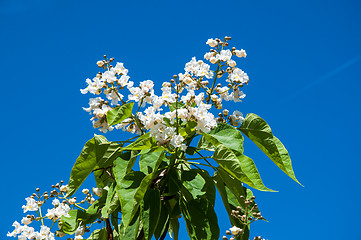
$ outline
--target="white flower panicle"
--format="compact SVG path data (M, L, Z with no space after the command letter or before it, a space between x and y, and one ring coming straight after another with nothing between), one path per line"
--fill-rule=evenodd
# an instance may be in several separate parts
M248 75L237 66L237 61L231 57L247 57L244 49L227 48L230 37L225 37L223 41L217 38L208 39L206 43L211 47L210 51L204 54L204 59L209 61L210 65L194 57L185 65L184 72L174 76L170 82L163 82L160 95L155 94L154 82L150 80L140 82L139 86L134 86L134 82L129 81L128 71L123 63L117 62L114 68L110 63L115 59L104 59L96 64L105 71L96 75L92 80L86 79L87 87L81 90L82 94L89 93L96 95L104 94L108 101L100 97L90 98L88 107L83 109L93 116L91 120L94 127L105 133L114 129L121 129L128 132L139 134L149 133L157 141L158 145L166 145L172 148L180 148L185 151L187 147L185 143L188 136L179 133L179 128L192 121L196 123L194 129L198 132L208 132L217 126L217 122L228 121L234 126L242 122L243 117L239 115L230 115L223 119L217 118L211 112L212 105L217 109L223 109L223 100L228 101L240 102L246 97L241 88L250 81ZM122 105L130 101L136 102L139 109L128 118L113 126L108 126L106 114L115 107Z
M55 240L55 235L52 231L52 228L57 225L60 227L62 223L61 216L70 217L69 213L72 208L76 208L85 209L76 204L76 197L69 199L65 196L68 189L68 185L63 185L63 180L61 182L51 186L55 189L50 192L50 196L46 191L41 195L38 188L32 196L25 199L27 204L22 207L24 209L24 213L28 211L34 211L38 214L38 218L33 215L28 215L22 218L21 223L16 221L13 223L14 231L6 233L8 237L14 237L23 240ZM80 202L84 204L87 200L91 205L97 200L90 194L88 189L85 188L86 198ZM86 229L86 225L82 225L75 231L75 238L79 239L83 239L82 236ZM52 208L47 209L47 213L43 216L42 213L41 208L51 199ZM35 221L41 221L40 231L35 231L35 229L29 225ZM95 196L100 196L102 191L100 188L94 188L93 191ZM65 236L65 233L60 230L56 231L56 236L60 237ZM51 221L51 226L50 228L45 225L46 221ZM69 205L73 205L71 209Z

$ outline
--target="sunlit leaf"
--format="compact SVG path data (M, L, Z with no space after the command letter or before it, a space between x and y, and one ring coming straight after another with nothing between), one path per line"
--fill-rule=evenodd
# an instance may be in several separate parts
M216 149L212 157L224 170L234 177L252 187L262 191L274 191L266 187L265 187L263 183L256 167L253 160L242 154L236 153L230 149L220 144Z
M274 136L270 127L264 120L255 114L252 113L247 115L245 119L239 128L242 132L256 144L276 165L284 172L295 181L300 184L296 178L293 170L291 160L287 150L281 142Z
M106 115L107 121L109 126L111 126L120 123L126 119L127 118L131 117L133 108L134 102L130 102L121 106L113 108L113 109L108 111Z

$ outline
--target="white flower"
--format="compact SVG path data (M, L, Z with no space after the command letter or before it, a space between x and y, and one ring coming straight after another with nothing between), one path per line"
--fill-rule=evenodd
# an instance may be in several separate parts
M89 193L89 189L84 189L83 188L82 193L87 194Z
M23 217L21 221L21 223L25 225L29 225L32 221L32 218L28 217Z
M239 111L237 110L233 112L234 117L235 115L236 120L240 122L241 124L244 120L243 114Z
M25 199L27 201L27 205L23 205L22 208L24 209L24 213L28 211L37 211L38 209L38 205L35 200L34 198L29 197Z
M127 75L128 71L129 70L125 69L123 63L121 63L117 62L116 66L112 68L112 72L113 70L116 74L121 75Z
M213 64L217 63L218 61L219 60L215 57L211 57L209 61Z
M241 57L239 58L244 57L244 59L247 55L245 51L246 50L240 49L242 50L236 50L234 51L237 57Z
M85 228L83 226L79 226L76 230L74 234L76 235L74 236L79 236L84 235L85 231Z
M60 202L58 198L57 200L56 198L52 201L52 205L57 206L61 203Z
M96 77L92 79L94 80L86 79L86 83L89 85L84 89L82 89L80 90L82 94L85 94L89 92L93 94L99 95L101 92L101 90L104 85L104 81Z
M239 228L235 226L234 225L231 229L230 227L230 232L231 230L232 234L236 236L237 235L240 233L242 229Z
M105 104L104 104L100 107L102 108L97 108L93 110L94 115L99 118L101 118L105 116L109 110L113 109L112 108Z
M105 71L102 75L102 80L106 80L107 82L111 84L115 82L114 81L118 80L117 79L115 75L115 72L113 71Z
M238 68L234 68L233 72L229 75L229 78L231 82L242 83L247 83L249 81L249 77L248 77L247 73L246 73L240 69Z
M130 77L126 75L122 75L120 78L120 79L117 80L117 82L121 87L130 86L130 87L133 86L133 82L127 80L131 79L130 78Z
M215 54L212 52L207 52L204 56L204 58L208 60L212 57L214 57Z
M220 53L216 55L216 58L222 61L227 61L231 59L232 55L231 51L228 49L226 50L221 50L221 52Z
M179 80L182 81L188 85L194 82L190 74L187 73L185 74L180 73L179 76Z
M89 203L92 204L96 201L93 197L89 199Z
M53 209L48 209L47 212L46 217L50 219L56 219L56 215L54 207Z
M235 67L236 66L236 62L233 60L228 60L227 63L227 65L231 67Z
M175 147L180 147L182 143L184 140L184 138L180 135L176 135L174 136L173 136L170 142L170 144L174 146Z
M25 226L21 226L19 222L15 221L12 226L16 227L15 228L11 233L9 231L7 234L8 237L16 237L16 235L21 233L23 231L24 227Z
M212 39L208 39L206 43L207 44L211 47L216 47L218 44L219 43L215 40L211 38Z
M115 92L118 90L113 90L115 89L111 90L107 95L106 93L107 99L111 100L111 104L113 105L117 105L119 100L122 99L123 99L124 96L122 94Z
M94 188L92 189L94 194L99 197L100 197L102 193L102 189L100 188Z
M180 149L185 152L187 148L187 145L185 144L181 144Z
M76 203L76 198L72 198L70 199L69 200L69 204L71 204L71 205Z
M95 63L99 66L97 67L103 67L104 65L104 61L97 61L97 63Z
M63 192L67 192L67 186L69 185L63 185L60 187L60 191Z

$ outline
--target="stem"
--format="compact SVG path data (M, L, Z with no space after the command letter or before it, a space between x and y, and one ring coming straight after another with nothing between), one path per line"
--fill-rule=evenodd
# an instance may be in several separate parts
M199 158L187 158L187 160L205 160L207 158L212 158L210 157L201 157Z
M42 225L44 226L43 218L42 215L41 210L41 206L39 206L39 209L38 214L41 220Z
M214 168L212 169L217 170L217 168L211 165L204 164L196 162L188 162L191 164L195 166L197 166L194 164L196 164L209 167Z
M106 228L108 236L107 240L108 239L109 240L113 240L113 231L111 227L111 225L108 217L105 221L106 221Z
M220 66L220 63L218 63L217 69L215 73L215 76L213 81L212 86L208 94L208 97L207 104L209 104L210 98L210 97L212 94L214 90L214 88L217 78Z
M53 221L52 226L51 224L50 230L51 230L56 221Z
M145 134L144 133L143 129L142 129L139 121L134 114L133 116L132 114L132 119L133 119L140 130L142 134L141 135Z

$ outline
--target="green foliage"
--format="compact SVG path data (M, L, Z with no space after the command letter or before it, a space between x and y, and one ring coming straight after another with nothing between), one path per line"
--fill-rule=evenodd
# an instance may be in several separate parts
M92 171L98 167L104 167L112 163L112 162L118 155L118 151L120 148L118 144L107 141L104 136L96 135L86 143L82 151L76 161L72 169L70 176L68 187L67 196L73 195ZM104 184L99 177L96 180L99 187L103 186Z
M219 230L216 213L213 206L207 199L201 198L200 199L187 201L181 200L181 211L183 215L185 220L188 233L191 239L200 240L214 240L219 238L220 231Z
M203 133L203 137L200 140L198 144L198 148L207 150L211 151L215 151L216 147L221 144L222 144L228 148L238 152L243 153L243 137L241 133L235 128L227 124L220 123L217 127L212 130L207 134Z
M249 222L241 220L232 213L239 210L241 215L257 217L258 208L254 208L255 204L251 190L246 188L243 184L262 191L273 191L264 185L253 160L244 154L242 132L249 138L287 174L296 181L292 168L288 152L279 140L273 136L271 129L266 122L255 114L249 114L238 129L226 123L221 123L209 133L201 132L201 137L196 147L190 145L197 135L195 129L197 123L192 121L182 124L179 134L186 138L187 149L185 153L176 149L159 146L149 132L142 135L127 146L113 142L109 142L104 136L96 135L86 143L71 172L67 195L71 196L81 185L92 171L98 187L103 189L102 196L85 211L81 210L73 210L69 212L70 217L62 217L62 226L61 231L68 234L73 234L79 225L93 222L100 218L111 220L114 239L138 239L151 240L153 236L157 239L163 239L168 232L177 240L179 232L179 219L183 216L190 239L218 239L220 235L216 214L214 210L216 191L219 192L228 215L231 225L243 229L244 233L240 239L245 240L249 238ZM125 104L120 107L113 109L111 115L107 116L109 124L116 124L130 116L133 104ZM192 162L188 161L189 155L201 155L194 160L211 159L219 165L209 166L210 162L206 161L200 165L213 167L214 173L212 178L207 170L200 168L191 168ZM94 231L89 239L107 240L109 232L106 227ZM134 171L133 166L139 159L139 171ZM211 153L212 157L203 157L200 152L206 152ZM120 214L122 223L117 223ZM245 203L245 199L251 203Z
M259 147L279 168L295 181L300 184L296 178L293 170L291 160L287 150L284 146L273 134L269 125L261 118L255 114L248 114L239 129Z
M110 126L120 123L126 119L127 118L131 117L133 108L134 102L131 102L118 107L113 108L112 110L108 111L106 116L109 127Z

